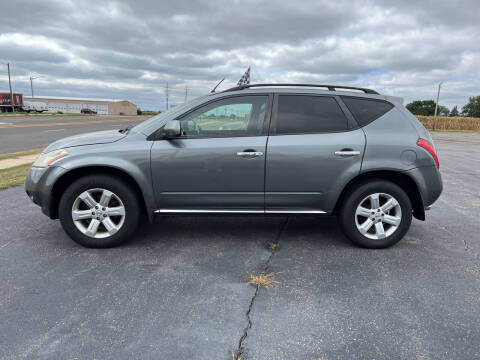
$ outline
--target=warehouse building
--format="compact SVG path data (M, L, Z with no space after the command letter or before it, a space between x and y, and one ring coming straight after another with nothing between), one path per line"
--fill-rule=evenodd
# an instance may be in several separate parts
M97 114L112 115L137 115L137 106L129 101L123 100L92 99L76 98L39 97L24 97L24 101L38 102L42 102L46 104L47 110L49 112L56 112L60 111L64 113L80 113L82 109L88 108L97 112Z

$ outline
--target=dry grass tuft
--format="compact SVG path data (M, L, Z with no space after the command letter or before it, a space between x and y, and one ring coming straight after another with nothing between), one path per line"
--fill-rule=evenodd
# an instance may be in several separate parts
M468 117L454 117L438 116L435 120L433 116L423 116L417 115L416 117L420 120L425 127L430 130L451 130L449 131L461 130L480 131L480 118Z
M278 249L280 245L279 244L278 242L270 242L267 244L267 248L273 253Z
M242 355L232 351L232 360L242 360Z
M279 282L274 280L274 273L273 272L266 274L250 275L249 283L256 286L262 286L267 288L272 286L276 283L278 283Z

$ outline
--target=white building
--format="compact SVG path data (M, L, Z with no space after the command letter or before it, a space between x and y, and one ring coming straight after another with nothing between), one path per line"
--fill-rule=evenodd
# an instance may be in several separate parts
M82 98L70 98L48 97L24 97L24 101L45 102L48 112L56 112L60 111L64 113L80 113L81 109L87 108L95 111L99 114L120 115L137 115L137 106L129 101L123 100L94 99Z

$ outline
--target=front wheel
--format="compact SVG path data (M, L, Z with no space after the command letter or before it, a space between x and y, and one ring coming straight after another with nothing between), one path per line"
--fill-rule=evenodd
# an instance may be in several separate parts
M401 240L409 229L412 219L412 207L410 199L403 189L397 185L388 181L380 180L374 180L357 185L347 193L340 210L339 218L342 229L347 237L353 242L361 247L372 248L385 248L395 244Z
M138 199L135 192L131 190L127 183L115 178L105 175L91 175L80 178L67 188L61 198L59 208L60 221L64 230L74 241L86 247L101 248L113 247L125 242L134 234L139 220L140 208Z

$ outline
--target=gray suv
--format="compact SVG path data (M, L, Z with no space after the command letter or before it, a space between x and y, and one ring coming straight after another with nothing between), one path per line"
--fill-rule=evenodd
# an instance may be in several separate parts
M383 248L397 243L408 231L413 217L425 221L425 210L440 197L442 186L438 160L431 136L416 118L405 109L400 98L382 95L370 89L325 85L289 84L256 84L232 88L222 92L215 92L164 112L132 128L98 132L65 138L49 145L32 166L25 182L26 193L52 219L59 218L64 229L73 240L87 247L109 247L118 245L133 237L142 213L152 221L155 215L205 214L214 215L234 214L277 215L309 215L336 214L346 236L357 245L369 248Z

